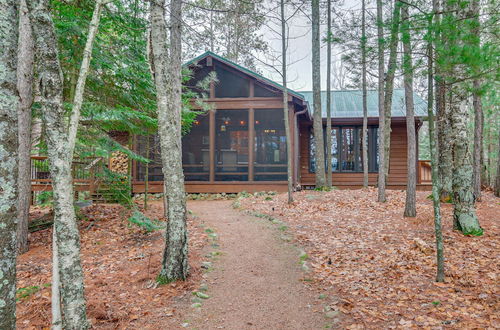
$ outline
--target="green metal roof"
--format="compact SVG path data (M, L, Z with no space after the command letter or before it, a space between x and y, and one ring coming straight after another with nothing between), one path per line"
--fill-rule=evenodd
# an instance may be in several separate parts
M233 67L240 71L241 71L251 76L264 83L272 86L280 90L284 89L282 85L271 80L253 71L241 66L234 62L230 60L216 54L210 51L206 51L206 52L199 56L183 64L185 66L193 65L205 58L210 56L225 64ZM304 97L303 95L288 88L287 87L288 93L304 101Z
M344 90L340 91L331 91L331 114L332 118L354 118L363 117L362 98L362 90ZM406 117L406 110L404 93L404 89L394 89L392 107L392 117ZM367 99L368 117L379 117L378 106L378 90L367 90ZM427 116L427 102L414 92L415 116L418 117ZM309 103L309 107L312 116L313 108L313 93L310 91L304 91L300 92ZM321 97L322 117L326 117L326 100L327 92L322 90Z

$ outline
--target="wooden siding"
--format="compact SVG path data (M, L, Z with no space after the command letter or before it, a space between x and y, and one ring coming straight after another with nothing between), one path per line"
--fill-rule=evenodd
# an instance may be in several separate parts
M187 193L236 193L244 191L248 192L271 191L283 192L287 191L287 182L218 182L211 184L207 182L194 183L192 182L185 182L185 188ZM148 187L149 193L158 193L163 192L163 182L153 181L155 182L150 182ZM133 193L144 193L144 182L137 181L132 183Z
M388 182L388 186L396 189L405 188L407 177L407 149L406 126L405 122L393 122L391 126L392 129L391 134L390 162ZM300 181L302 186L310 186L315 184L315 174L309 172L309 134L310 126L306 123L301 123L300 128ZM332 183L334 186L359 187L363 184L363 172L334 172L332 175ZM375 185L377 180L377 173L371 172L369 175L369 185ZM334 120L333 126L338 125Z

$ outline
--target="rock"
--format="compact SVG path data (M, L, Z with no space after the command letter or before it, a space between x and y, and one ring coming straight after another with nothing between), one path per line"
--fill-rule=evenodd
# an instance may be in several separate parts
M414 238L414 242L416 247L423 253L427 255L429 255L433 253L433 250L426 242L419 238Z
M202 291L207 291L208 289L208 285L206 284L201 284L199 290Z
M190 306L193 308L201 308L202 304L200 303L194 303Z
M329 311L325 313L325 317L329 318L333 318L332 319L337 317L340 316L340 312L335 310L330 310L332 311Z
M195 293L196 296L202 299L206 299L210 298L210 296L202 292L199 292L199 291Z
M211 262L205 261L206 262L202 262L201 268L207 269L211 268L212 264Z

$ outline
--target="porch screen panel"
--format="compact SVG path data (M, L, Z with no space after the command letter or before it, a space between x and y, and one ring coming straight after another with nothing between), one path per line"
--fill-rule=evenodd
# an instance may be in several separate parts
M215 87L215 97L220 98L232 98L249 97L250 89L249 80L238 74L220 66L216 66L215 70L217 77L217 81Z
M216 125L216 133L215 150L216 154L215 181L248 181L248 161L249 157L248 142L248 110L217 110L215 115Z
M255 153L254 176L254 181L287 181L287 161L286 138L284 123L283 109L255 109Z
M146 164L138 161L136 163L136 179L139 181L145 181L146 173L146 167L148 167L148 175L149 181L163 181L162 163L161 159L160 148L160 143L159 136L155 134L156 135L142 136L137 136L137 145L136 149L138 154L150 160L150 164Z
M209 168L210 164L209 153L209 114L199 115L193 123L190 130L182 139L182 156L183 168L186 181L209 181Z

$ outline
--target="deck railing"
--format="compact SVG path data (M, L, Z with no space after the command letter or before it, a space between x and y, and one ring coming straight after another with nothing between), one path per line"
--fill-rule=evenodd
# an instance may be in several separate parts
M99 180L97 175L103 171L103 158L85 158L74 160L72 163L71 169L75 188L81 188L76 190L84 190L93 191L98 186ZM31 156L31 163L30 167L31 177L31 181L33 190L50 190L50 188L52 181L50 173L49 161L46 156Z
M418 174L418 183L421 184L432 184L432 177L431 164L430 160L420 160L419 159L417 168Z

